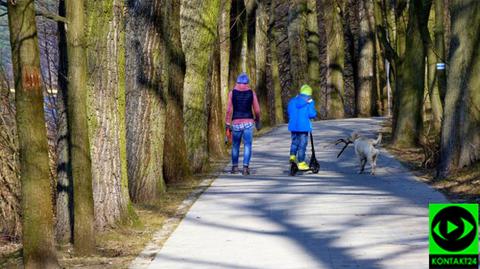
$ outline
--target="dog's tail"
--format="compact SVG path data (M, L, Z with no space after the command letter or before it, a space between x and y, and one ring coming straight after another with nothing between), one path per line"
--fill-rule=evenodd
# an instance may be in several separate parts
M382 137L382 133L379 133L379 134L376 140L374 141L373 141L372 145L375 146L379 145L381 143Z

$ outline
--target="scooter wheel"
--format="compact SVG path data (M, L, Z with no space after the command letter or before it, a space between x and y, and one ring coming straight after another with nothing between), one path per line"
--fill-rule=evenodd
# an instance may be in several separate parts
M319 167L316 167L312 168L312 173L317 174L319 171Z
M292 162L291 164L290 171L290 176L295 176L298 171L298 166L296 165L297 164Z

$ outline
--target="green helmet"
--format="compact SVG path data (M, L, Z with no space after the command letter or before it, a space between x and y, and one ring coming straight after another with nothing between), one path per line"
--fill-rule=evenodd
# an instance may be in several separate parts
M300 93L306 95L311 96L313 91L313 90L309 85L305 84L301 87L300 92Z

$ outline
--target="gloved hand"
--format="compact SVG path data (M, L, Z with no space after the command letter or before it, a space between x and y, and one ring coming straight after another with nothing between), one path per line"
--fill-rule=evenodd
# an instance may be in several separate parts
M261 128L262 128L260 120L256 120L255 122L255 126L258 132Z

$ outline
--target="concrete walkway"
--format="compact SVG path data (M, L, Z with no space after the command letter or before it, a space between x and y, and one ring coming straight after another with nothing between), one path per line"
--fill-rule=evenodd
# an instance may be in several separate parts
M237 268L241 269L322 268L399 268L403 269L428 268L428 202L447 202L443 195L420 183L390 155L383 151L378 161L377 176L357 175L358 168L352 147L348 148L339 160L335 159L342 146L335 147L331 142L347 136L355 129L372 137L376 136L381 119L353 119L347 120L324 121L315 124L314 135L318 158L321 164L321 171L318 175L309 174L293 177L288 176L288 157L290 137L285 125L270 134L255 140L252 162L253 174L248 177L224 174L200 197L157 255L148 268L170 269Z

